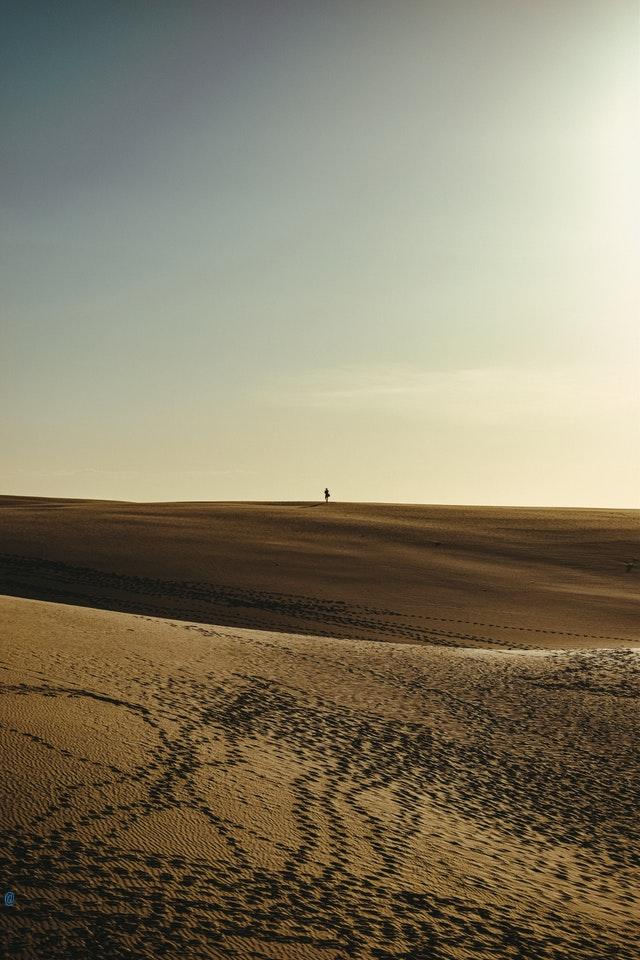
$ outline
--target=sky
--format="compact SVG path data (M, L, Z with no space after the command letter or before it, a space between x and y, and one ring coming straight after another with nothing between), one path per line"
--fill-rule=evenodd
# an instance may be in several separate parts
M5 1L0 39L0 403L0 494L135 500L316 500L328 484L336 500L632 508L640 505L638 226L640 219L639 29L637 0L274 0L22 3Z

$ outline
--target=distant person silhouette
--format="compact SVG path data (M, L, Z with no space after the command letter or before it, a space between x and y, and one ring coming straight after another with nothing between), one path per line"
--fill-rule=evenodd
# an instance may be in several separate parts
M330 493L329 489L327 488L326 487L324 492L325 502L327 502L329 501Z

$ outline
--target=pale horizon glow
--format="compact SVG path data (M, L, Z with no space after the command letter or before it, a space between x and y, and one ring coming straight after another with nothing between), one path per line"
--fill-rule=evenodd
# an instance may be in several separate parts
M640 166L638 14L636 0L559 0L517 5L507 0L284 2L122 4L89 0L45 6L28 0L7 16L1 44L3 157L0 277L3 291L0 361L0 494L142 501L319 499L326 484L341 501L632 508L640 506L639 187Z

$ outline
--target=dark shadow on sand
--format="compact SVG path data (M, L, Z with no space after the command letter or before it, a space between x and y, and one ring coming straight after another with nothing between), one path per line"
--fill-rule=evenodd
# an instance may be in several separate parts
M160 579L117 573L41 558L0 553L0 594L18 597L162 618L251 629L261 629L339 638L392 640L410 642L450 642L443 638L438 641L427 627L405 618L396 612L338 600L244 589L227 584Z

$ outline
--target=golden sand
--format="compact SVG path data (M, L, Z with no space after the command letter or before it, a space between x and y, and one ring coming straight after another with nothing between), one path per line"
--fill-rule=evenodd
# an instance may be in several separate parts
M180 526L180 505L138 507L139 538L129 536L136 516L134 505L14 506L5 515L5 590L27 595L76 589L72 604L7 596L0 599L0 718L2 875L17 904L2 911L1 956L29 958L364 958L636 960L640 941L638 779L640 652L633 630L634 572L613 566L626 551L634 520L622 511L611 518L536 515L538 524L556 524L557 542L531 529L534 518L487 512L470 522L423 508L346 507L321 521L322 544L295 530L295 507L289 507L289 533L276 538L277 507L229 505L239 535L219 505ZM181 616L193 603L239 623L215 626ZM95 608L99 605L143 607L173 605L169 618ZM268 620L307 622L310 630L275 630ZM515 587L524 566L536 579L530 594ZM253 532L260 563L248 559L253 515L262 533ZM420 546L435 524L443 547ZM83 529L77 516L91 509L97 529ZM415 529L404 519L419 508L426 519ZM209 592L188 596L188 584L208 584ZM118 510L126 536L112 538ZM286 566L286 575L266 567L267 557ZM491 617L491 598L499 600L500 616ZM264 619L261 630L239 622ZM213 579L214 560L227 577ZM445 571L459 571L448 586ZM22 510L22 534L14 518Z

